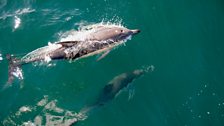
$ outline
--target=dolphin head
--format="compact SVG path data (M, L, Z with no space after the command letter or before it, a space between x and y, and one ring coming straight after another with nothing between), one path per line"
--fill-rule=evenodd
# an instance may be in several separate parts
M126 28L116 28L112 29L112 34L114 32L116 33L114 33L112 39L113 37L114 41L120 41L125 40L134 35L140 32L140 30L138 29L131 30Z
M136 76L140 76L144 74L144 70L140 69L136 69L138 70L135 70L131 73L134 74Z
M133 36L134 35L135 35L141 31L138 29L131 30L124 27L118 26L101 26L99 27L98 27L94 29L94 33L91 35L93 35L95 40L100 41L107 41L107 40L115 42L124 41L128 39L128 38Z

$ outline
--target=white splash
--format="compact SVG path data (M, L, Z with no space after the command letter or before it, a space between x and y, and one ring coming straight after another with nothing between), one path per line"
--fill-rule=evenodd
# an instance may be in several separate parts
M21 80L23 80L24 79L22 71L22 69L18 67L16 67L12 73L15 77Z
M20 26L21 22L21 19L16 16L13 18L15 18L14 23L14 29L16 29Z
M65 20L68 21L72 19L72 16L68 17L66 17Z
M28 106L23 106L18 110L21 112L30 112L31 110L32 109Z
M44 108L51 111L58 113L62 113L65 111L61 108L57 107L56 103L57 105L57 100L53 100L51 101L47 104L46 104Z
M21 125L24 126L36 126L33 122L29 121L25 122Z
M35 59L46 59L48 62L49 58L47 57L49 53L61 47L61 45L59 44L53 44L55 43L51 44L49 41L48 46L45 46L37 49L29 53L20 59L25 62L31 62Z
M27 105L20 107L19 110L14 114L18 117L21 116L23 114L28 113L33 111L31 110L35 109L30 106L25 106Z
M0 52L0 61L3 60L2 54Z
M149 65L145 66L142 66L142 68L145 73L152 72L155 70L155 66L153 65Z
M25 105L21 107L14 113L13 112L8 116L2 121L3 125L14 125L33 126L38 126L43 125L48 126L57 125L64 126L68 126L80 120L78 119L82 120L81 119L78 114L78 113L59 107L58 107L56 98L55 100L49 100L47 95L45 95L44 98L39 101L34 105ZM24 118L24 116L30 116L30 118L28 119ZM21 124L18 124L17 120L20 120Z
M47 104L48 100L48 96L46 94L43 99L40 100L37 104L37 106L45 106Z
M44 61L47 63L49 63L51 60L50 56L45 56Z

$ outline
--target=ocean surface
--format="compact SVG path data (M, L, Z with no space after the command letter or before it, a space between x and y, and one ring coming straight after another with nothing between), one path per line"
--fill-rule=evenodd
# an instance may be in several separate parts
M81 0L0 0L0 116L0 125L10 126L17 125L51 125L56 124L60 125L64 122L68 122L74 119L81 120L73 125L82 126L188 126L224 126L224 120L224 4L223 0ZM96 60L98 56L94 56L72 62L66 61L58 61L52 62L46 65L39 65L31 64L23 66L23 80L16 79L10 87L3 89L8 77L8 62L5 56L7 54L13 54L16 56L21 56L35 49L60 40L63 34L72 30L77 29L83 26L101 22L107 22L116 24L120 24L128 28L133 29L137 28L142 31L124 44L110 52L106 57L99 61ZM78 112L89 103L94 100L102 88L111 80L115 77L123 73L153 65L156 69L135 80L132 84L135 91L133 97L129 99L129 90L125 90L120 93L112 100L105 105L94 111L85 117L79 117Z

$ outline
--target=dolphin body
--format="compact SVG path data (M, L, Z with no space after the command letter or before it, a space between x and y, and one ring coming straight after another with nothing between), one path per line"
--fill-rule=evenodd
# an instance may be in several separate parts
M111 49L121 44L129 38L136 34L140 32L141 31L137 29L135 30L130 30L124 27L112 25L113 26L107 25L95 25L91 27L82 31L78 31L77 34L83 34L81 40L80 38L72 41L65 41L54 43L44 47L39 48L29 53L20 59L19 64L26 64L32 62L44 60L46 60L46 58L50 58L51 60L66 59L72 59L72 60L85 57L87 56L101 53Z
M92 104L88 105L81 109L78 115L79 118L70 124L71 125L77 124L80 120L85 120L90 113L94 110L104 105L115 98L123 89L128 87L133 81L142 76L146 73L147 73L154 70L154 66L149 66L146 68L142 69L138 69L134 70L131 72L123 73L115 77L106 85L104 87L100 92L96 100Z
M106 53L101 56L105 56L110 50L119 45L120 45L126 41L131 37L136 34L140 32L141 31L137 29L133 30L128 29L122 26L110 25L96 24L98 25L91 25L80 30L76 32L77 33L73 36L82 36L71 41L63 41L54 43L37 49L27 54L21 58L20 59L12 56L11 55L7 55L7 59L9 60L8 82L6 83L12 83L13 80L15 75L16 71L21 70L21 66L29 63L41 61L47 61L64 59L75 60L104 52Z
M131 72L123 73L115 77L106 85L104 87L100 92L97 98L93 104L91 104L83 108L80 112L80 113L84 115L89 113L90 112L95 108L97 108L104 105L115 98L123 89L128 87L133 81L142 76L146 73L150 71L153 71L154 67L155 66L150 66L144 69L137 69Z
M137 69L133 71L128 73L124 73L119 75L114 78L104 87L99 96L97 100L94 104L94 105L99 106L101 106L105 104L111 100L114 99L117 94L119 94L120 91L125 88L129 86L129 84L133 82L136 79L142 76L146 71L142 69Z

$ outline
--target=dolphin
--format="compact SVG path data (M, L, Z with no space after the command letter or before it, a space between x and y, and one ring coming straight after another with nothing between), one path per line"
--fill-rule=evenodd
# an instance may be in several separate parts
M142 76L146 71L142 69L137 69L131 72L121 74L115 77L105 86L104 87L98 97L95 103L94 104L94 105L99 106L101 106L105 104L115 98L115 96L117 96L122 89L126 88L136 79Z
M131 83L138 78L144 75L144 74L154 70L154 66L148 66L147 68L141 69L137 69L130 72L123 73L115 77L104 86L100 92L96 99L92 104L88 105L82 109L81 110L79 113L81 115L88 115L91 111L104 105L115 98L122 90L130 86Z
M7 84L12 82L15 71L21 70L21 66L22 66L29 63L41 61L45 61L48 62L52 60L60 60L64 59L71 60L75 60L86 57L102 53L104 52L100 58L98 59L101 59L106 55L110 52L109 51L118 46L124 43L134 35L135 35L141 31L137 29L131 30L122 26L112 25L98 24L87 26L75 32L74 37L74 39L69 41L62 41L54 43L50 43L46 46L37 49L33 51L32 51L21 58L18 58L11 55L7 55L7 59L9 60L9 75ZM78 36L80 37L75 37Z
M80 121L85 120L92 111L106 104L111 101L124 89L130 86L130 85L133 81L147 73L153 71L154 69L154 65L153 67L152 65L142 69L136 69L130 72L123 73L115 77L104 86L101 90L95 101L91 104L87 105L81 109L79 113L77 115L78 119L74 121L69 125L74 125L78 123Z

